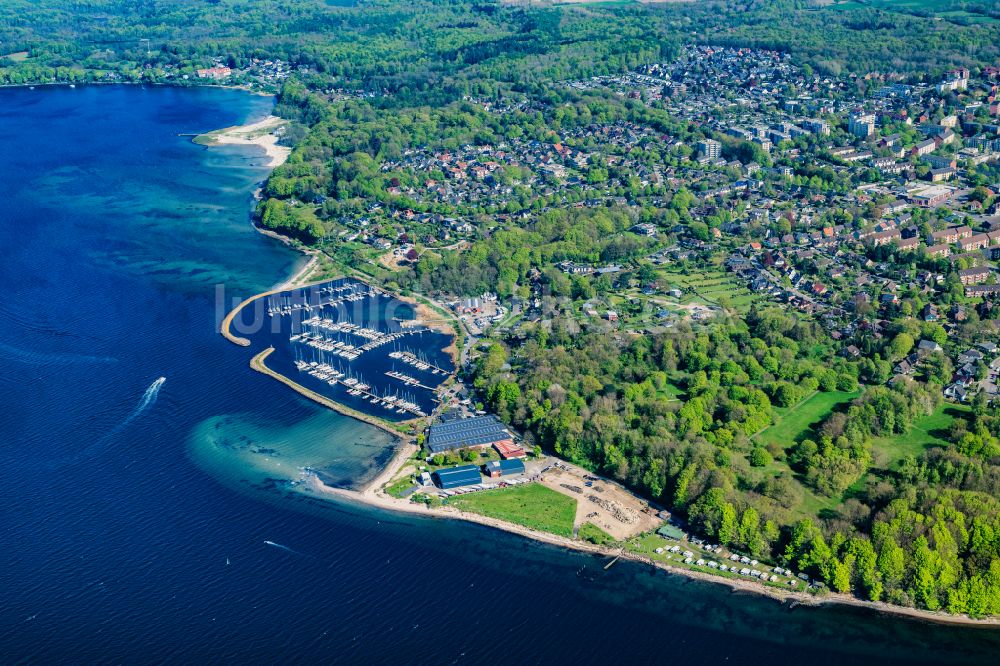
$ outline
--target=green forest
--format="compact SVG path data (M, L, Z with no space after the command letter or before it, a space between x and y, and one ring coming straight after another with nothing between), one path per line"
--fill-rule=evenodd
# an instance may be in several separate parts
M512 345L495 344L481 357L475 375L490 407L567 459L610 475L687 515L695 530L722 544L783 562L820 578L837 592L853 591L869 599L980 616L1000 612L1000 466L1000 412L981 404L953 422L943 435L949 444L906 456L892 469L874 465L873 447L880 437L908 437L915 421L934 413L940 403L940 385L933 381L870 387L840 410L828 412L800 440L765 444L756 435L770 424L778 409L793 407L816 392L855 391L869 369L828 355L825 336L808 322L775 311L753 312L743 321L730 318L701 333L684 327L667 334L622 341L609 334L573 334L571 324L554 318L550 331L541 328Z
M683 40L785 50L827 74L884 70L936 75L943 67L992 62L1000 52L995 8L991 4L950 0L936 4L948 19L928 22L925 10L897 11L889 2L855 3L849 8L804 0L741 0L653 5L509 6L502 3L461 0L420 0L403 4L387 0L364 0L344 4L319 0L77 0L13 0L0 5L0 83L101 80L113 73L129 81L163 81L169 65L191 75L217 58L236 68L255 58L275 58L311 68L305 82L314 88L335 86L394 93L394 103L442 101L496 88L500 82L542 87L546 82L613 72L665 58ZM947 11L953 4L967 19Z
M949 66L979 67L1000 62L1000 17L990 2L943 3L949 14L884 2L815 3L804 0L741 0L653 5L511 5L483 0L366 0L344 5L318 0L24 0L0 3L0 84L104 82L198 85L197 69L218 65L249 71L263 61L283 61L283 77L262 73L228 82L278 94L275 113L290 122L291 159L271 174L256 212L257 223L315 249L340 268L361 272L390 290L460 298L493 292L506 302L541 297L545 318L483 340L467 377L482 404L545 450L618 480L685 518L694 531L721 544L807 572L833 590L867 599L979 617L1000 613L1000 410L979 399L961 410L942 404L942 388L953 368L944 354L923 356L913 379L889 383L893 367L923 339L946 342L941 325L911 317L926 304L913 292L882 335L863 338L857 358L846 358L814 318L754 302L720 309L710 321L636 335L580 323L578 312L586 301L612 302L622 292L666 280L645 259L684 232L702 243L744 211L706 205L699 187L637 178L638 169L680 167L707 131L639 98L563 85L673 59L687 43L771 49L788 54L811 75L846 77L864 91L866 73L892 71L905 82L935 82ZM575 149L599 155L571 165L572 178L549 175L533 188L517 166L489 174L504 196L434 201L413 196L411 189L445 180L443 173L408 167L426 155L486 146L518 146L526 152ZM820 197L852 190L856 183L839 169L798 167L788 182ZM362 236L411 239L418 258L394 272L379 266ZM614 264L621 271L593 277L565 273L559 263ZM771 167L770 158L748 143L729 139L725 152ZM636 136L609 147L594 138L595 126L614 124ZM721 255L705 251L680 264L679 272L721 265ZM440 223L455 218L470 225L460 244L439 234ZM872 205L819 219L819 224L861 221L876 207ZM627 232L642 223L655 225L668 241ZM912 272L945 264L924 256L913 260ZM892 249L876 248L870 259L886 261ZM798 423L788 415L801 406L808 416ZM783 217L773 227L787 234L792 224ZM927 445L912 445L919 429ZM764 188L787 184L775 177Z

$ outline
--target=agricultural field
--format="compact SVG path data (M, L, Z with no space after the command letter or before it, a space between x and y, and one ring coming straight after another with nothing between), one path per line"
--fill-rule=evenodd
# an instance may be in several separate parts
M946 0L847 0L831 2L827 7L839 11L848 11L869 8L921 16L930 16L962 24L987 24L999 22L996 18L967 10L966 3Z
M717 306L724 304L742 313L749 311L750 307L759 297L745 286L737 281L733 275L723 270L707 268L687 271L675 268L661 270L661 276L673 287L680 289L685 293L680 300L681 304L699 304Z
M533 529L567 537L572 537L577 503L575 499L536 483L473 493L452 498L447 501L448 505L463 510L521 525Z

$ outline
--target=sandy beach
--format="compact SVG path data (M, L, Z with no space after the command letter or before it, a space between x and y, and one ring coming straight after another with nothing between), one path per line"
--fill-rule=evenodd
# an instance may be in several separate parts
M448 334L452 336L452 341L450 345L442 350L451 357L457 368L460 363L458 345L460 335L455 319L436 310L425 302L413 296L405 296L394 294L395 298L411 305L414 309L416 319L411 323L422 325L434 330ZM443 306L437 305L443 311L448 312Z
M270 371L262 362L270 351L264 351L250 362L255 370L269 374L303 394L336 411L376 426L400 438L400 444L393 458L380 473L358 491L328 487L315 474L306 479L305 490L320 496L326 496L396 512L421 515L441 519L459 519L502 530L555 546L612 558L619 558L643 563L669 573L729 587L735 592L758 594L795 605L821 606L827 604L841 604L928 622L984 628L1000 628L1000 618L993 617L981 619L864 600L850 595L831 592L818 596L771 587L751 580L730 578L676 566L619 548L611 548L535 530L515 524L446 506L434 508L389 496L382 488L397 476L406 466L417 449L413 439L374 419L368 418L320 396L313 396L290 380ZM237 344L250 344L228 330L233 317L248 303L256 299L293 286L308 286L307 277L311 263L288 279L281 287L248 299L230 313L222 327L222 334ZM414 297L403 299L419 307L418 315L429 319L442 318L440 314ZM607 479L601 479L605 483L618 485Z
M291 148L278 145L279 138L277 130L285 125L287 121L275 116L269 116L259 121L246 125L226 128L206 133L196 137L195 142L204 145L253 145L262 148L269 160L267 166L274 168L284 163L288 158L291 152Z
M308 283L310 275L319 263L315 254L310 252L308 262L298 271L278 287L281 289L288 289Z
M870 602L849 595L834 593L818 596L783 590L748 580L727 578L660 562L620 548L610 548L534 530L515 524L445 506L434 509L405 500L393 498L381 491L382 486L394 477L396 471L407 461L413 450L413 445L407 444L401 448L386 469L359 491L328 487L313 475L305 486L310 492L396 512L421 515L439 519L459 519L502 530L556 546L601 556L639 562L669 573L729 587L732 591L756 594L794 605L820 606L832 604L846 605L928 622L984 628L1000 628L1000 618L977 619L964 616L904 607L881 602Z

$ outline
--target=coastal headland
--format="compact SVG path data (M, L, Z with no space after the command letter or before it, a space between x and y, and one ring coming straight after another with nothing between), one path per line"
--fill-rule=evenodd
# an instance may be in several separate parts
M252 368L277 380L313 401L344 415L372 425L398 438L399 444L392 458L379 474L358 490L330 487L314 474L307 474L303 488L306 492L376 507L386 510L441 519L462 520L501 530L555 546L613 559L607 566L620 559L641 563L671 574L729 587L733 592L765 596L791 606L845 605L932 623L987 628L1000 627L1000 618L976 618L864 600L850 595L826 591L820 595L783 589L751 580L727 577L666 562L629 549L621 544L603 545L534 529L515 523L449 506L419 503L389 495L386 488L403 474L420 449L414 435L424 424L424 419L390 422L354 409L309 389L267 366L266 361L275 349L267 348L255 355L250 362ZM258 300L295 288L307 288L328 282L332 278L316 281L307 280L317 264L315 255L298 246L309 257L308 263L278 287L246 299L229 312L222 323L221 334L239 346L251 346L251 341L231 331L232 322L246 306ZM455 341L445 350L457 362L458 327L442 307L423 297L393 295L412 306L419 322L428 327L452 333ZM280 234L259 229L263 233L291 246L298 247ZM621 487L616 482L594 475L590 476L612 486Z
M255 146L262 148L269 160L268 166L273 168L283 164L288 158L292 149L278 144L281 132L288 121L272 115L253 123L225 128L201 134L193 139L195 143L208 146L217 145L232 145Z
M337 412L374 426L398 438L399 444L393 457L378 475L358 490L330 487L313 474L308 474L303 489L310 493L373 506L387 510L436 518L465 520L516 534L552 545L605 557L643 563L667 573L730 587L733 592L762 595L792 605L822 606L828 604L837 604L869 609L877 612L942 624L1000 628L1000 620L993 618L981 619L863 600L852 596L827 591L820 595L784 589L745 579L726 577L659 560L629 549L621 544L603 545L542 531L504 520L467 511L446 504L434 506L388 495L387 486L402 476L419 450L414 434L424 423L424 419L390 422L352 408L309 389L267 366L266 361L275 349L267 348L255 355L250 362L252 368L277 380L313 401ZM225 317L221 332L229 340L241 346L249 346L251 342L231 331L232 322L242 309L257 300L295 288L305 288L327 283L329 279L309 282L304 279L309 274L308 265L281 286L246 299ZM435 308L418 298L393 296L412 305L419 321L434 322L444 330L453 330L448 320ZM621 488L616 482L591 474L590 478L612 487Z

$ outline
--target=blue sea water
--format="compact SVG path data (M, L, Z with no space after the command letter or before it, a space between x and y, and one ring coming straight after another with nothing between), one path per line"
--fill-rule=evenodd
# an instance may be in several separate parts
M604 561L475 525L404 515L308 497L283 483L301 466L320 466L335 483L348 486L370 477L393 449L385 433L320 408L248 367L248 353L217 335L216 284L228 295L255 293L281 281L301 259L250 228L247 217L254 188L267 172L254 148L202 148L183 136L250 120L268 114L273 101L226 90L119 87L0 90L0 553L0 658L5 663L179 662L486 663L651 663L830 664L995 663L1000 631L926 625L859 609L795 607L621 562L605 572Z

